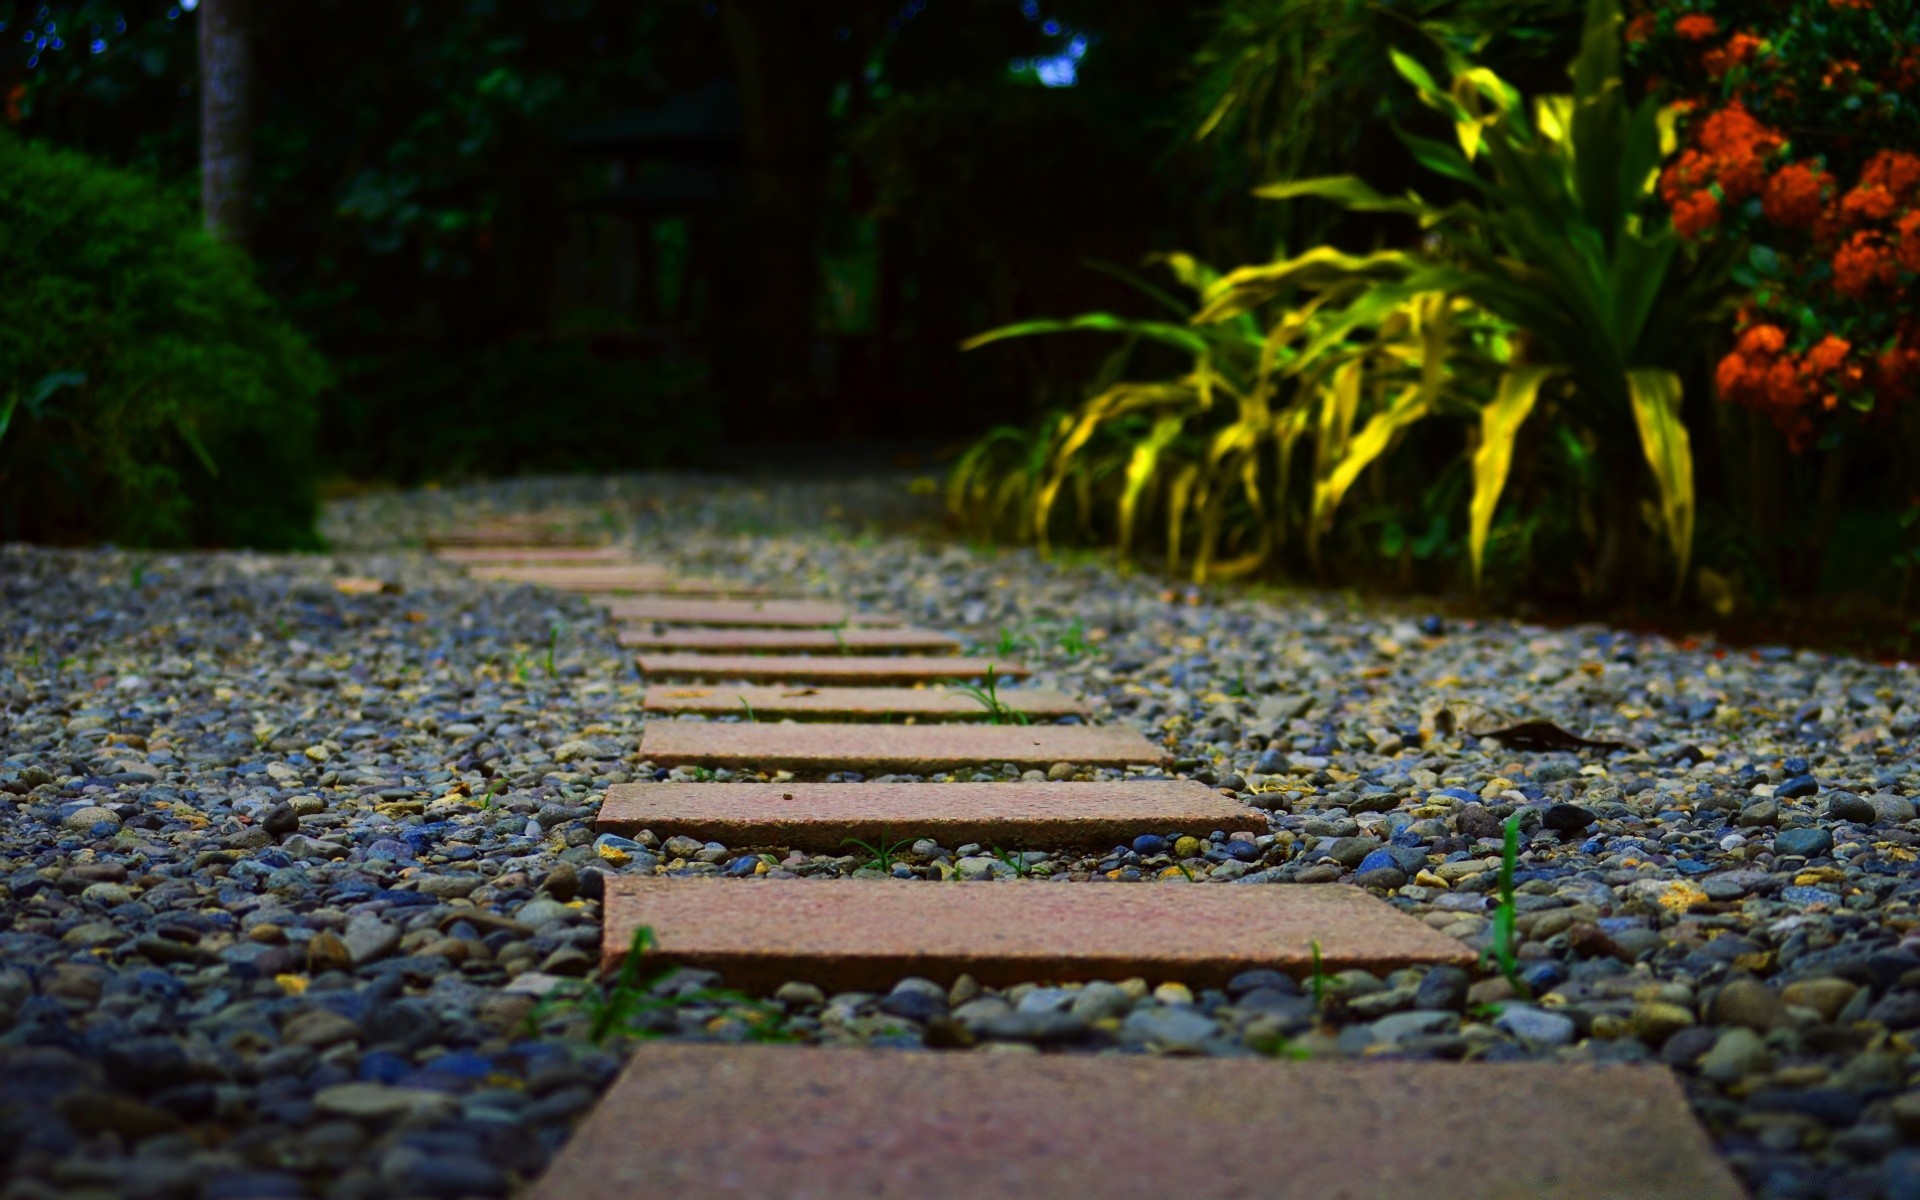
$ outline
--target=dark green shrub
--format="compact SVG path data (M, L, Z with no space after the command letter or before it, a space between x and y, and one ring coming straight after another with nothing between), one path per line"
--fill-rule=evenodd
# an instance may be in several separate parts
M0 467L0 537L44 542L104 538L137 545L236 544L284 548L315 546L311 451L315 398L325 380L324 364L255 285L245 256L206 237L190 208L134 174L0 132Z

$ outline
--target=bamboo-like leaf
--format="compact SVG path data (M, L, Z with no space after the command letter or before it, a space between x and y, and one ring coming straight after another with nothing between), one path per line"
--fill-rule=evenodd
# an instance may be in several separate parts
M1032 320L994 328L967 339L960 344L960 350L966 351L1014 338L1064 332L1083 331L1127 334L1161 342L1190 353L1202 353L1207 345L1204 339L1181 325L1159 321L1125 319L1108 313L1090 313L1067 319Z
M1192 318L1195 325L1215 323L1242 314L1291 287L1313 287L1367 278L1391 279L1405 273L1414 261L1405 251L1380 251L1361 256L1350 255L1325 245L1283 261L1241 268L1224 275L1206 290L1200 311Z
M1170 482L1167 493L1168 521L1167 568L1170 572L1177 568L1183 535L1183 525L1190 498L1199 479L1200 469L1197 464L1191 464L1176 474Z
M1149 484L1166 449L1182 431L1185 423L1181 417L1173 416L1158 420L1149 436L1135 446L1126 469L1123 489L1118 505L1118 550L1122 563L1129 558L1140 498Z
M1511 369L1501 376L1494 399L1482 410L1480 440L1472 457L1474 488L1469 513L1469 552L1474 587L1479 588L1484 562L1484 555L1492 520L1509 473L1518 432L1535 407L1541 386L1562 369L1554 366L1530 366Z
M1688 574L1695 517L1693 466L1689 435L1681 418L1682 382L1675 373L1655 368L1635 368L1625 375L1644 454L1655 478L1662 524L1677 564L1676 591L1683 586Z
M1392 405L1374 414L1343 449L1331 472L1316 485L1313 501L1313 520L1320 530L1330 529L1334 515L1345 495L1362 472L1385 452L1400 431L1428 415L1430 409L1424 399L1424 389L1409 386L1401 392Z

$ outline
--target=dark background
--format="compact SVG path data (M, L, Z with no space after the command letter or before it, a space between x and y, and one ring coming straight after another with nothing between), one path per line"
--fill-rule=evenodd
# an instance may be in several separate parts
M320 426L322 460L332 475L404 482L508 471L626 467L711 459L715 446L850 438L937 447L1073 398L1112 347L1094 338L1037 339L962 355L963 337L1020 317L1141 306L1133 289L1088 264L1139 266L1146 253L1180 246L1228 261L1271 254L1275 232L1244 195L1255 177L1238 148L1193 143L1211 13L1147 0L913 0L900 4L774 0L615 2L608 0L319 0L247 6L254 50L250 248L264 283L336 367ZM198 189L197 9L138 0L124 4L2 4L0 83L15 128L144 171L188 195Z

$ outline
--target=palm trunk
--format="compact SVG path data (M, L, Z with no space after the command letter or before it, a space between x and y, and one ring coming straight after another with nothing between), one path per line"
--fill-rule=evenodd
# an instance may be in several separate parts
M248 239L252 204L250 124L253 65L246 24L248 0L202 0L198 12L201 136L200 164L203 217L206 228L217 238L244 246Z

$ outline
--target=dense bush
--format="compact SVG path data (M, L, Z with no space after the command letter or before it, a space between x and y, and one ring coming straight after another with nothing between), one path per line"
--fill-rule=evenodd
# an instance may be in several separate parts
M1747 291L1738 339L1716 371L1720 396L1765 416L1801 451L1859 421L1883 428L1913 396L1920 367L1920 325L1913 316L1913 284L1920 274L1920 116L1910 98L1920 78L1920 10L1855 0L1782 0L1764 5L1663 1L1639 10L1625 32L1631 53L1657 92L1685 108L1686 147L1662 174L1660 189L1682 234L1700 242L1746 244L1748 261L1737 272Z
M1328 563L1321 546L1346 495L1429 418L1466 418L1467 439L1465 499L1468 567L1478 583L1504 506L1513 530L1526 518L1503 500L1524 433L1529 457L1555 459L1552 502L1581 514L1591 561L1570 568L1587 597L1612 599L1657 576L1688 578L1696 508L1692 450L1681 412L1685 372L1698 344L1697 323L1716 314L1724 255L1684 255L1664 213L1646 191L1661 162L1658 112L1652 99L1630 105L1621 91L1619 13L1612 0L1590 0L1571 95L1526 97L1500 75L1446 51L1451 87L1443 87L1415 56L1384 51L1424 105L1443 117L1458 145L1402 131L1407 155L1422 168L1422 191L1389 196L1355 175L1284 179L1256 191L1278 201L1317 198L1357 212L1407 218L1423 232L1416 247L1352 255L1330 246L1196 282L1201 302L1185 328L1098 315L1073 322L1033 322L988 336L1094 327L1181 346L1197 356L1191 373L1175 381L1106 383L1055 431L1044 454L1026 456L1028 484L1000 484L982 464L1008 461L1013 439L1000 434L964 461L950 492L956 509L971 518L1024 504L1031 536L1045 545L1056 498L1116 496L1122 552L1141 504L1165 507L1170 561L1183 557L1186 530L1195 533L1194 575L1262 564L1294 525L1316 570ZM1309 475L1291 470L1299 447L1310 447Z
M294 547L314 544L311 447L315 397L324 383L324 366L255 285L245 258L207 238L188 208L136 175L0 132L0 365L0 537L47 541L105 537L142 545L198 543Z

